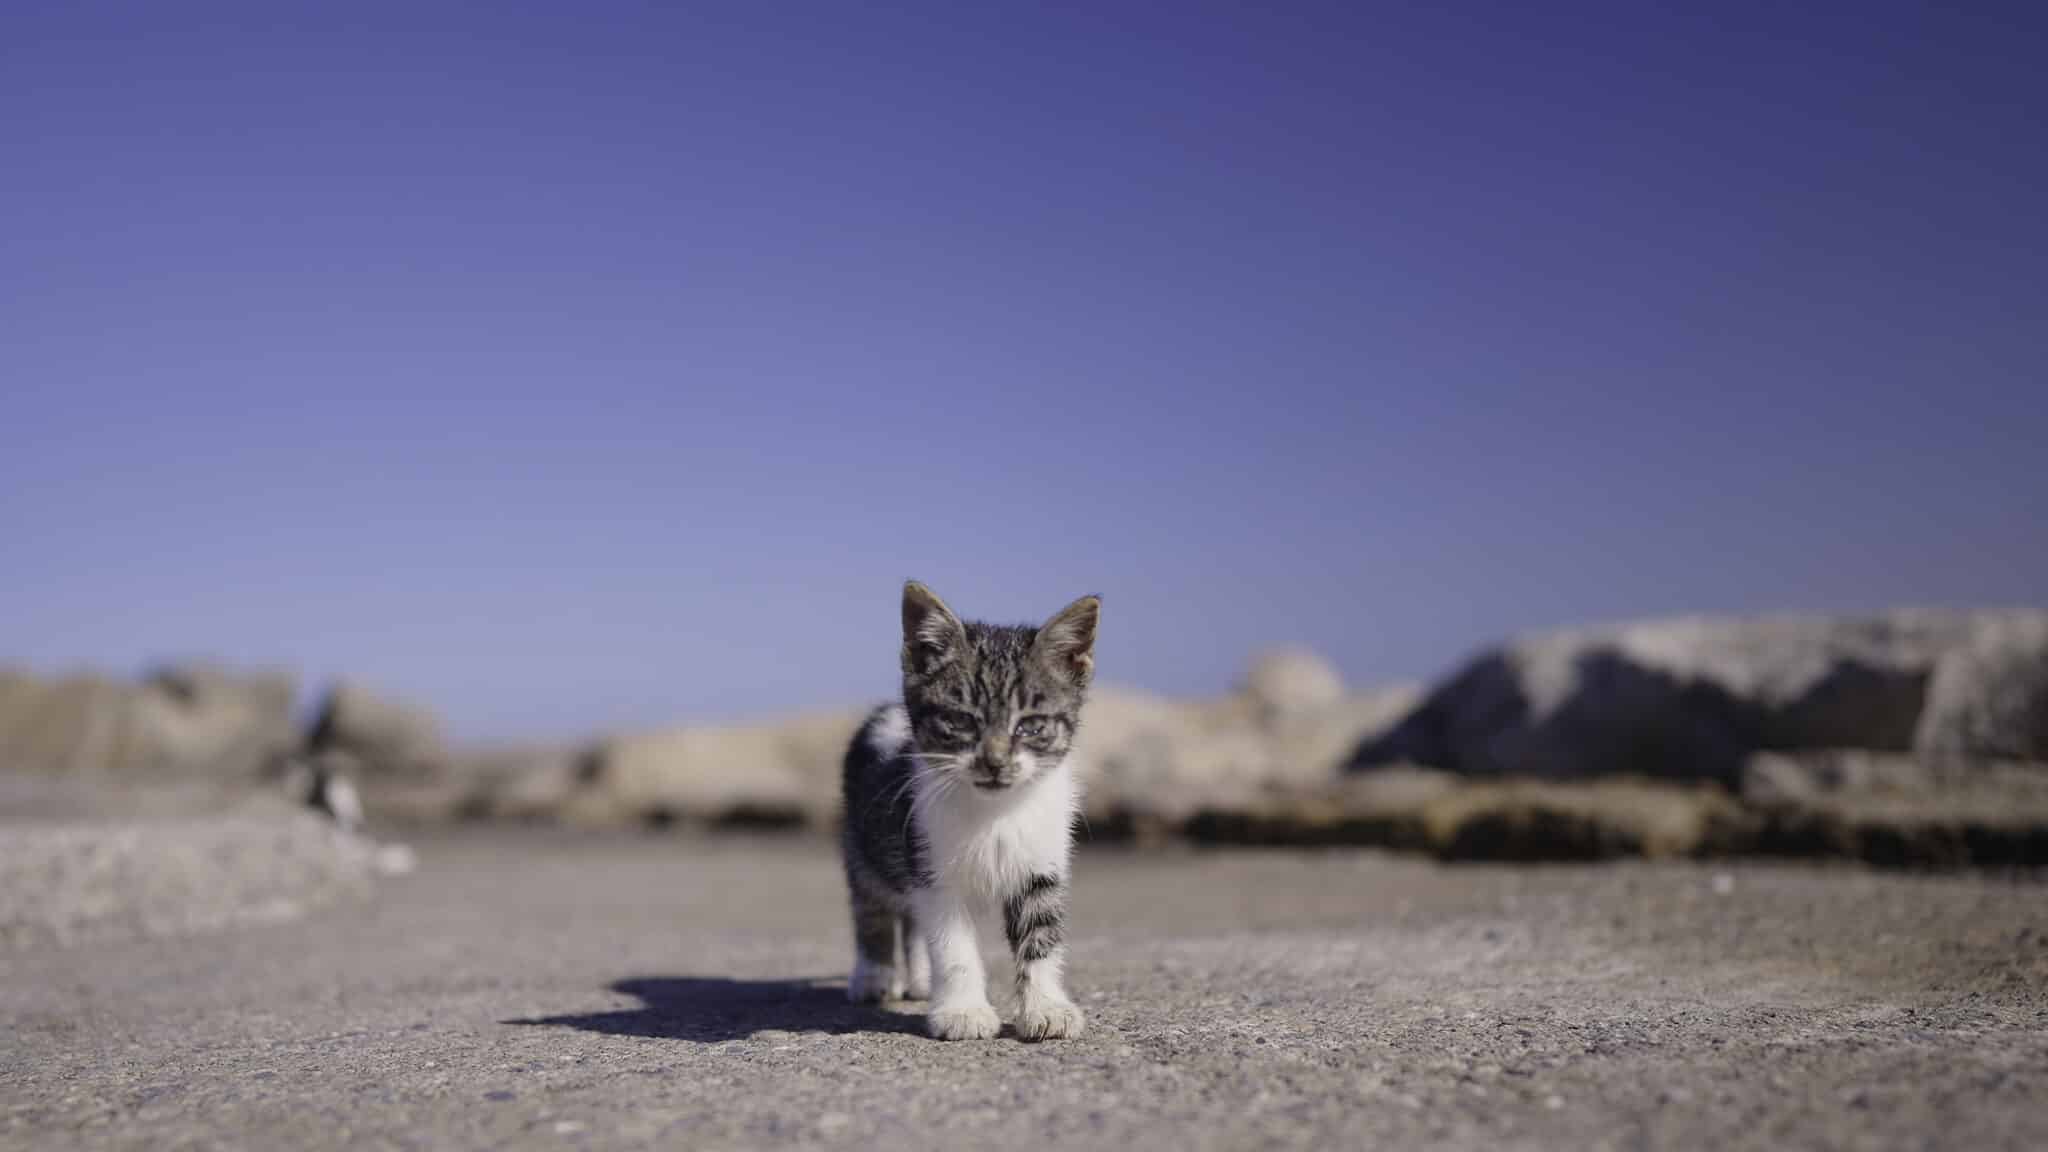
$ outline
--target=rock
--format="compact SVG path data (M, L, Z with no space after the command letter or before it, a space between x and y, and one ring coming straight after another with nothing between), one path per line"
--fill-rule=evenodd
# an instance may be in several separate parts
M1944 867L2037 866L2048 861L2048 764L1842 750L1796 753L1765 753L1752 757L1745 770L1742 795L1757 824L1745 850L1771 855L1852 857L1890 866Z
M95 676L72 676L48 682L16 671L0 677L0 763L15 771L79 774L102 774L120 770L128 762L128 744L133 726L134 688Z
M1799 805L1842 791L1872 792L1899 791L1915 792L1931 789L1927 764L1907 756L1875 756L1851 748L1802 754L1763 752L1750 756L1745 764L1739 795L1747 802L1764 805Z
M296 706L298 682L291 674L276 670L235 671L211 662L169 664L155 669L145 680L146 685L195 709L213 709L249 714L277 727L291 727Z
M266 766L297 741L292 719L295 686L289 677L274 673L241 674L205 664L162 669L138 685L82 675L46 682L19 672L0 674L0 764L9 770L166 781L189 776L254 782Z
M779 734L776 744L781 761L800 780L807 800L806 815L813 823L823 826L830 823L837 810L843 758L854 735L866 718L867 709L801 713L783 718L773 726Z
M1367 846L1427 853L1443 859L1525 861L1750 855L1852 859L1887 868L2037 868L2048 865L2048 766L2024 763L1929 766L1906 755L1853 752L1757 757L1747 778L1753 792L1738 799L1717 786L1635 778L1562 780L1480 779L1398 764L1315 788L1280 791L1200 809L1182 823L1160 823L1154 834L1206 844L1274 846Z
M1184 829L1197 842L1273 845L1364 845L1425 852L1450 860L1571 860L1632 856L1673 857L1706 854L1738 843L1746 827L1740 805L1719 790L1635 779L1562 782L1528 781L1477 781L1431 770L1397 766L1313 790L1271 796L1239 809L1205 811Z
M1735 788L1748 755L1760 749L1851 747L1902 752L1913 748L1931 676L1942 659L1989 628L2010 628L2042 614L1901 612L1874 618L1681 619L1529 637L1483 654L1442 685L1386 736L1364 743L1353 760L1353 768L1414 761L1469 775L1584 776L1625 775L1716 781Z
M471 818L495 818L534 822L559 820L578 792L593 786L598 770L597 749L571 746L531 748L506 748L456 754L451 772L464 782L460 815Z
M207 818L14 825L0 839L0 946L16 948L98 943L189 934L245 924L295 919L314 907L366 893L378 867L377 847L303 811L270 810Z
M1747 826L1739 804L1720 790L1638 779L1616 779L1572 784L1523 781L1477 784L1450 792L1426 805L1422 815L1428 849L1445 859L1519 861L1602 859L1625 856L1676 858L1727 851L1741 841Z
M1328 708L1344 698L1344 687L1341 677L1332 665L1312 651L1291 648L1270 651L1255 657L1244 690L1267 721Z
M1967 642L1944 654L1935 667L1915 737L1915 747L1925 754L2048 761L2048 614L1991 617L1980 621Z
M2048 763L1873 752L1855 749L1828 749L1789 753L1767 752L1755 754L1746 763L1740 795L1748 803L1761 806L1818 804L1835 800L1873 800L1890 798L1929 806L1974 796L1990 808L2016 803L2048 807Z
M1409 708L1418 694L1413 688L1341 696L1310 706L1303 702L1288 710L1276 710L1249 694L1210 700L1174 700L1114 687L1100 687L1090 696L1073 756L1084 785L1084 811L1091 828L1113 834L1139 827L1175 827L1202 811L1240 807L1273 790L1310 786L1337 780L1351 750Z
M1317 707L1288 714L1269 725L1274 746L1272 764L1273 780L1286 786L1333 779L1341 775L1354 751L1367 741L1385 733L1415 708L1424 695L1417 685L1396 685L1374 690L1347 694Z
M440 770L428 775L412 776L381 774L356 777L366 825L374 828L411 827L449 823L474 815L472 804L473 794L468 783Z
M1171 700L1143 693L1105 686L1096 688L1085 707L1071 757L1083 786L1084 812L1091 825L1113 826L1134 816L1178 822L1200 807L1252 787L1265 770L1268 750L1262 737L1247 725L1221 722L1215 711L1193 702Z
M1282 790L1224 804L1206 806L1181 825L1168 829L1197 843L1295 847L1340 845L1422 850L1428 848L1422 814L1430 802L1467 784L1446 772L1396 765L1374 773L1306 787Z
M274 672L234 673L213 665L174 665L156 671L146 680L134 703L131 767L152 767L157 771L200 771L235 779L254 779L276 764L300 743L294 716L298 686L290 675Z
M447 760L437 717L424 708L377 695L359 685L344 681L332 686L321 705L308 742L312 752L340 751L358 759L366 774L429 775L444 767Z
M610 810L643 820L676 820L774 825L806 823L823 826L837 807L836 773L847 746L866 713L846 712L799 717L777 724L682 728L604 740L596 753L595 785ZM585 803L581 816L586 819L600 808Z
M1989 807L1977 803L1903 802L1852 802L1765 809L1752 813L1752 830L1737 849L1747 854L1808 859L1850 859L1885 868L1941 869L1970 868L2003 869L2038 869L2048 866L2048 810Z

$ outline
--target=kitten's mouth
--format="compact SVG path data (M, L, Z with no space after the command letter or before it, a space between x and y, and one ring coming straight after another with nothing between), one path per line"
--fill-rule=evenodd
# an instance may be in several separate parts
M1006 781L981 779L976 779L971 782L976 789L987 791L994 791L1006 789L1010 784Z

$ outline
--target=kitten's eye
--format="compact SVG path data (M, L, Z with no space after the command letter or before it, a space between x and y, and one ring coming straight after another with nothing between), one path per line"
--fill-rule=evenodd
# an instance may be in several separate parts
M978 726L978 718L967 712L955 710L948 710L937 713L934 718L934 726L943 732L951 734L964 734L972 731Z
M1029 742L1037 742L1046 738L1050 732L1049 722L1044 717L1026 717L1017 723L1014 730L1017 738Z

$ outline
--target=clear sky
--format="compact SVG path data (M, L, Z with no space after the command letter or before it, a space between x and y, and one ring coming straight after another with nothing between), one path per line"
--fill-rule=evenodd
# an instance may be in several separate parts
M915 574L968 614L1036 618L1086 591L1104 594L1103 676L1172 693L1223 690L1266 643L1310 643L1358 682L1432 675L1501 633L1612 617L1995 602L2048 598L2048 6L1972 4L1969 16L1893 4L1555 7L1082 5L996 14L976 6L257 3L8 5L0 18L0 663L124 671L186 653L362 679L438 705L462 737L520 738L856 702L892 688L898 582Z

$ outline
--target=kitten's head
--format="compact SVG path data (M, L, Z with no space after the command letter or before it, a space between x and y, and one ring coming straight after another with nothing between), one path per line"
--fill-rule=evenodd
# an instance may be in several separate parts
M1039 627L1006 627L961 620L927 587L912 580L903 590L903 697L919 754L928 771L955 774L979 790L996 791L1026 783L1039 773L1060 763L1070 749L1093 670L1093 647L1101 603L1094 595L1078 599Z

